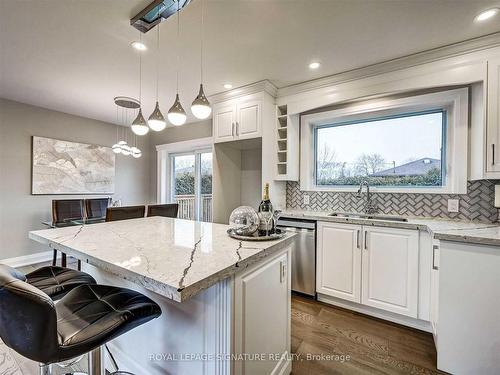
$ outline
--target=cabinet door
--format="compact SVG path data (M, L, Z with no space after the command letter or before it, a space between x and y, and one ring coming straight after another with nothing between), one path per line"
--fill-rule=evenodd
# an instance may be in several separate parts
M487 164L486 169L488 171L500 171L500 123L499 125L500 117L500 58L488 60L487 107L487 153L486 160Z
M418 231L378 227L367 228L363 227L364 236L362 262L362 304L416 318L418 311Z
M362 227L358 225L340 224L319 222L317 229L317 292L331 296L355 302L361 302L361 234Z
M234 361L234 374L272 374L283 373L287 363L286 356L290 356L290 340L291 294L290 286L291 280L289 267L291 246L285 252L271 259L266 263L260 264L245 271L235 277L235 331L234 335L235 339L234 353L250 355L263 353L277 356L263 360Z
M430 320L436 346L437 348L438 344L437 334L438 320L439 292L439 243L433 243L432 260L431 278L430 303Z
M262 135L261 128L261 106L262 100L246 100L238 103L237 108L238 117L236 125L236 134L239 139L243 139L260 137Z
M236 109L234 105L230 104L214 108L213 123L214 143L230 141L234 139L235 135Z

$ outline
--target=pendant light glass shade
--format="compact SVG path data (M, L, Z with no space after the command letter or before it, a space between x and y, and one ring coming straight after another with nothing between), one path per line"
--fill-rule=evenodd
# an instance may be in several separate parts
M112 146L112 151L116 154L120 154L122 152L121 148L121 144L120 146L118 143Z
M160 131L164 130L166 126L166 122L164 117L160 110L158 101L156 101L156 105L154 110L152 114L149 116L148 120L148 124L151 129L155 131Z
M210 104L204 93L203 88L203 84L200 84L200 89L198 95L193 102L191 108L191 110L194 116L199 119L205 119L209 117L212 111Z
M186 122L187 116L180 102L178 93L177 95L176 93L176 98L174 103L172 107L169 109L167 116L169 122L176 126L180 126L184 124Z
M142 114L142 109L139 109L139 112L137 116L133 122L131 126L132 131L137 135L141 136L145 135L149 132L149 128Z

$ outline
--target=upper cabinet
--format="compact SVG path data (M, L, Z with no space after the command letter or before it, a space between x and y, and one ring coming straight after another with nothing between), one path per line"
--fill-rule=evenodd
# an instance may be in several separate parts
M500 57L494 59L488 60L488 71L487 94L487 127L486 134L487 138L486 159L486 172L500 172L500 128L499 124L500 118Z
M252 94L215 104L213 108L213 125L214 143L226 142L231 141L248 139L262 137L262 113L263 99L262 95L256 94Z

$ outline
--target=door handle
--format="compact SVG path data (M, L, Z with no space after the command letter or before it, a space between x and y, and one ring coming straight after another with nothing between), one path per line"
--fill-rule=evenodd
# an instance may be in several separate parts
M360 231L358 228L356 237L356 246L359 250L360 248Z
M234 136L234 132L235 124L236 123L232 122L232 130L231 135Z
M239 123L237 122L235 123L236 127L236 135L239 136Z
M496 144L492 143L492 165L496 164L495 163L495 145Z
M367 250L368 250L367 241L368 233L365 229L364 238L364 249Z
M433 245L432 260L432 269L437 270L439 270L439 266L438 268L435 264L435 253L437 249L438 251L438 245Z

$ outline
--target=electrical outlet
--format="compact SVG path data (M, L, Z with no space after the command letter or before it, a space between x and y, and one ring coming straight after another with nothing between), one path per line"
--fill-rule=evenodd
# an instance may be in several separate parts
M459 199L448 199L448 212L453 213L455 213L459 212Z
M305 194L304 196L303 194L303 204L305 205L309 205L310 203L310 199L309 195Z

